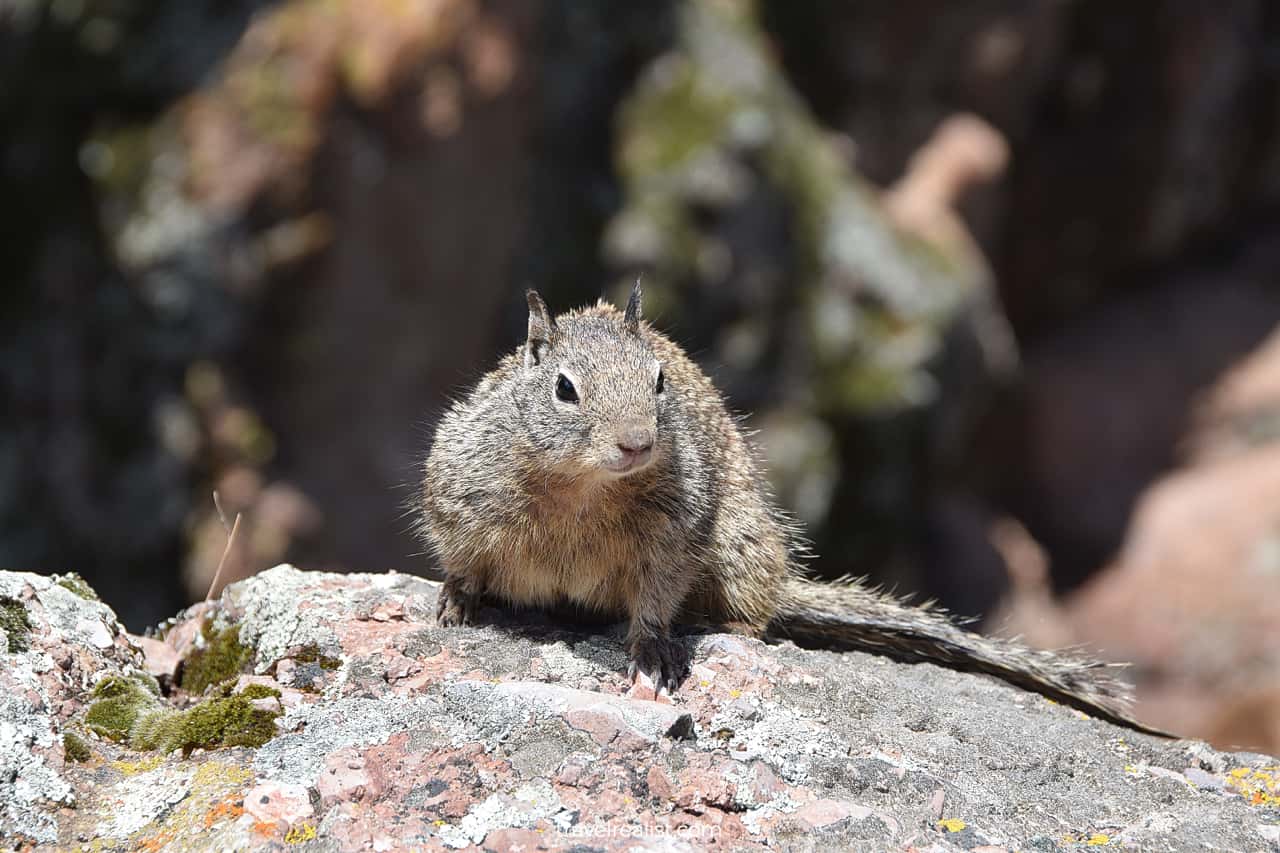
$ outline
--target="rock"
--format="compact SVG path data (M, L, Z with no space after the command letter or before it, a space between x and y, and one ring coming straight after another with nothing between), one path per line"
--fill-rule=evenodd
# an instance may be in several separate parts
M1104 838L1147 850L1203 844L1247 850L1266 844L1280 806L1278 759L1135 734L981 677L861 655L810 651L725 635L684 635L695 673L664 703L630 695L619 625L596 634L538 617L483 610L479 627L443 629L433 625L436 584L407 575L331 575L281 566L230 587L213 605L183 615L168 629L192 638L209 633L183 627L188 619L215 625L249 649L243 672L194 697L177 685L147 702L185 706L189 717L220 701L249 715L257 705L285 708L276 736L258 748L208 746L184 755L140 752L84 732L84 706L141 683L143 655L131 647L106 607L36 575L0 573L0 599L22 602L31 624L27 648L6 656L0 759L9 770L0 833L10 845L265 850L312 841L336 850L440 849L620 849L632 846L741 849L792 848L1045 849L1067 836L1083 845ZM69 732L91 744L87 763L64 762L58 743ZM103 674L117 679L89 695Z
M244 793L244 811L260 822L270 822L283 823L287 828L313 815L314 811L310 800L309 789L303 785L271 781L267 781L252 788Z
M574 728L586 732L602 746L617 741L618 745L638 747L654 743L663 736L683 738L692 732L692 718L688 713L660 702L626 698L602 697L597 693L531 682L509 682L495 686L496 693L515 697L531 706L546 708L562 718Z
M141 636L131 634L127 636L131 643L140 649L144 657L144 667L149 674L158 679L164 678L172 679L181 660L179 653L171 646L165 642L151 637Z
M142 666L142 655L132 647L110 608L66 579L13 572L0 572L0 741L0 837L52 843L59 839L57 808L79 804L78 790L66 779L63 734L69 721L81 713L89 691L104 675L121 673Z

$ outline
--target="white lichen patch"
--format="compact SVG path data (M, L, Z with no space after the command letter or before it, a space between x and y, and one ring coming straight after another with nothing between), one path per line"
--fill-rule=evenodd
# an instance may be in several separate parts
M117 795L104 797L104 806L97 829L99 837L111 839L123 839L133 836L153 822L162 818L190 793L194 771L180 766L166 766L125 778L119 785Z
M53 578L28 573L0 572L0 596L17 602L28 611L31 633L21 639L28 648L8 654L8 637L0 648L0 767L0 837L25 836L46 844L58 841L56 808L76 803L74 789L56 768L61 730L54 710L62 703L49 692L50 688L42 676L59 668L45 648L56 643L100 649L111 646L118 628L113 611L99 601L85 599L57 584Z
M279 724L285 732L259 748L254 760L254 768L262 778L290 782L303 781L309 784L318 776L328 755L346 747L362 747L385 743L392 734L407 731L436 730L437 722L445 719L439 700L429 697L375 699L351 697L323 705L305 704L289 710Z
M548 671L563 681L577 685L586 679L607 677L612 671L592 660L575 654L564 641L558 641L540 645L540 653L547 666ZM621 665L625 666L626 661L622 658Z
M497 829L517 827L524 828L532 827L536 821L544 819L551 820L563 807L548 780L537 780L521 786L509 794L494 794L475 806L456 824L447 824L438 828L437 833L443 842L450 847L461 848L474 844L481 844L489 832Z
M52 577L23 572L0 572L0 596L22 600L24 590L29 588L34 591L36 601L44 612L42 631L44 640L61 640L72 644L104 649L111 645L119 629L115 612L101 601L85 599L54 581Z
M56 731L51 717L28 701L25 691L0 691L0 836L25 835L45 844L57 841L57 823L52 812L57 806L75 804L73 788L49 765L41 751L54 747ZM7 675L24 684L39 684L28 663L20 661Z
M239 641L255 649L256 671L263 672L286 655L291 648L314 647L324 654L337 656L341 650L338 638L325 616L329 614L340 614L346 609L346 603L342 589L325 590L323 581L347 582L344 575L319 573L305 573L288 564L282 564L230 587L224 595L241 613Z

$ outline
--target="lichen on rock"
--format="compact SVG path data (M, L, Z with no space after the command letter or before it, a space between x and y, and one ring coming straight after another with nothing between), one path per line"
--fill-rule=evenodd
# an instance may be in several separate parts
M54 576L54 583L70 591L79 597L86 600L99 600L95 591L78 573L73 572Z
M30 573L0 572L0 615L4 633L0 646L5 661L0 668L0 840L23 839L50 844L58 841L58 809L78 804L78 791L67 778L71 767L82 755L78 737L65 731L66 720L90 700L86 686L107 676L118 675L140 662L135 650L124 640L112 610L95 598L85 598L58 584L54 578Z
M82 611L56 610L61 627L76 624L100 606L37 576L0 575L0 594L34 590L32 648L15 659L33 666L0 672L0 768L39 792L0 780L0 835L51 845L141 849L273 849L304 842L336 849L444 848L613 849L618 841L748 850L919 846L949 853L982 845L1053 850L1067 836L1153 850L1198 844L1252 850L1276 820L1276 760L1131 733L982 677L862 655L811 651L727 635L680 634L692 661L689 679L662 701L626 680L622 625L593 632L541 616L482 609L479 626L444 630L433 623L437 585L405 575L332 575L282 567L230 587L219 601L179 616L163 642L190 642L216 610L223 626L236 625L260 672L164 698L127 642L102 651L87 631L58 640L38 601L49 595ZM56 694L41 710L28 703L45 663L88 653L97 667L93 687ZM311 667L322 681L314 691L283 682ZM45 711L53 704L87 704L82 714L56 719Z

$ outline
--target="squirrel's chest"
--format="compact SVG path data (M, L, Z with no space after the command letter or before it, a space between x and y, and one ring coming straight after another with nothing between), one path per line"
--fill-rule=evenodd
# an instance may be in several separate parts
M636 574L651 564L652 525L662 521L613 507L586 505L568 508L548 501L528 513L523 523L510 530L491 570L488 588L494 593L517 602L550 605L565 598L599 610L624 612L635 585Z

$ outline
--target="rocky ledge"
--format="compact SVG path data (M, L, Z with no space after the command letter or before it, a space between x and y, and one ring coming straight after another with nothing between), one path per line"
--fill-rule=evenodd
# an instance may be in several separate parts
M1149 850L1280 850L1280 760L1136 734L984 678L862 655L808 651L715 634L687 636L692 675L672 698L626 682L618 627L591 632L489 610L484 628L440 629L433 622L437 584L411 575L324 575L281 566L229 588L220 600L191 608L149 637L131 637L79 578L0 572L0 836L9 846L84 849L485 849L489 850L758 849L1066 850L1101 845Z

